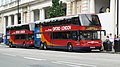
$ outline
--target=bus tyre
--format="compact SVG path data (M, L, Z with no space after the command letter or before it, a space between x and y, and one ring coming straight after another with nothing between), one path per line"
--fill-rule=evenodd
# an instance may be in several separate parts
M44 46L42 42L39 47L39 49L43 49L43 45Z
M67 48L67 50L70 51L68 52L73 51L73 47L71 43L68 43Z
M12 48L13 46L11 42L9 42L9 47Z
M47 48L47 43L44 43L43 45L43 49L46 50Z
M29 49L30 47L28 44L27 46L24 42L23 47L24 48L25 48Z
M27 48L25 43L23 43L23 48Z
M97 49L101 52L104 50L102 49Z

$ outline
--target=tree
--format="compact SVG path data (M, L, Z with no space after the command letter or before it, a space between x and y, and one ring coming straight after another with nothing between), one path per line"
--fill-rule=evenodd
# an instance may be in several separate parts
M56 0L52 0L52 6L49 8L48 13L48 18L59 17L60 16L64 16L65 14L65 12L64 12L62 4L63 4L62 1Z

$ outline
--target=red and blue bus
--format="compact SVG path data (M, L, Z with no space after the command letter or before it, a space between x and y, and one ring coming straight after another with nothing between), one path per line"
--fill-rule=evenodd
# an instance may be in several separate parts
M58 17L44 20L39 22L40 35L39 34L40 39L41 39L39 43L40 43L39 47L42 49L52 48L59 49L67 49L68 51L77 50L89 50L89 51L93 49L97 49L101 50L102 45L102 41L101 38L102 34L105 34L105 31L103 30L102 29L101 24L97 15L95 14L77 14L79 15L70 16ZM104 33L102 33L103 31ZM35 27L36 29L36 26Z
M5 44L9 46L10 47L33 47L34 45L34 32L29 29L29 24L20 24L22 25L15 26L15 25L7 27L6 30Z

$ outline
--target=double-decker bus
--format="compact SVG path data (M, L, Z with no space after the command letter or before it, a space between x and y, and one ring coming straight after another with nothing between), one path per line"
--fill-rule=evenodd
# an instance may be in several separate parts
M39 26L40 32L41 33L40 36L41 40L39 41L41 41L39 47L42 49L52 48L61 49L67 49L68 51L77 50L89 50L89 51L93 49L97 49L101 50L102 44L101 35L106 33L104 32L106 31L102 30L101 24L97 15L95 14L77 14L79 15L69 16L59 17L43 20L45 21L40 21L40 25L42 26ZM102 33L103 32L105 33Z
M15 46L22 47L30 47L34 46L34 32L29 29L29 24L22 24L15 26L16 25L8 26L6 29L6 33L5 40L5 44L9 46L10 47L17 47Z

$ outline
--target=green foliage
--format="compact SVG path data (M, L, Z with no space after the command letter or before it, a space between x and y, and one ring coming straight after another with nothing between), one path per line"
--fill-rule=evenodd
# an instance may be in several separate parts
M62 1L56 0L52 0L52 7L49 8L48 13L48 18L59 17L60 16L64 16L65 14L65 12L64 12L62 4L63 4Z

